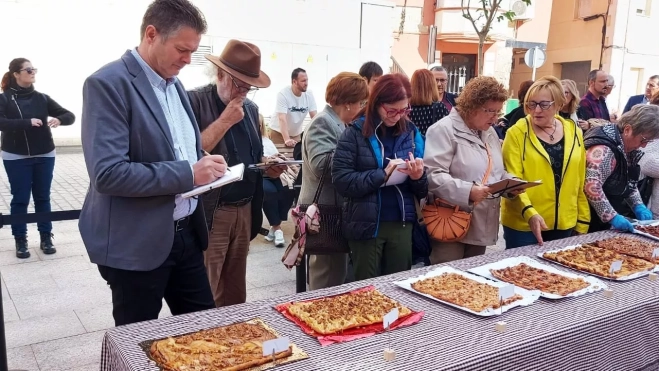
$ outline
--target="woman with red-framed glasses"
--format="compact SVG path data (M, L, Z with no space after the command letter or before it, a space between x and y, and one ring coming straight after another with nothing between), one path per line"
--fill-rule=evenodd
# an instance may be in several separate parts
M0 96L0 130L2 134L2 158L9 182L12 195L10 214L26 214L31 195L34 200L35 212L51 212L50 193L55 161L55 147L52 136L51 130L61 125L72 125L75 119L74 114L65 109L47 95L36 91L34 85L37 69L33 67L30 61L24 58L16 58L10 62L8 71L3 75L0 87L3 92ZM28 248L26 223L12 225L12 233L15 239L16 256L23 259L31 257ZM41 222L37 224L41 239L40 248L44 254L52 254L56 252L52 242L52 222Z
M365 107L351 126L342 133L333 159L332 178L337 191L344 198L343 209L343 234L348 239L353 265L355 280L361 280L411 269L412 263L412 234L416 215L415 197L421 199L427 196L428 185L423 162L424 142L420 132L408 118L411 89L409 80L400 73L382 76L375 84Z

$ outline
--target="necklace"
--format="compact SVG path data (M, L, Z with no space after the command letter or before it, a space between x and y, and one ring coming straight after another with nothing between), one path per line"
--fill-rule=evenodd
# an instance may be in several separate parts
M555 119L553 122L554 124L554 128L552 132L551 133L547 132L544 128L537 125L535 126L539 128L547 134L549 135L550 141L554 142L554 134L556 133L557 127Z

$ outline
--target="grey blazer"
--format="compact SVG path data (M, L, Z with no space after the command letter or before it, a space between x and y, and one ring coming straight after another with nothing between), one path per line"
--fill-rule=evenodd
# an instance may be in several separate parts
M128 50L120 59L106 65L87 78L83 87L83 107L81 123L83 151L90 183L79 220L79 229L92 263L125 270L148 271L159 267L170 254L174 237L173 213L175 205L175 195L193 189L193 176L189 162L176 160L171 134L163 111L146 75L136 60ZM208 236L202 207L197 207L191 218L199 237L200 249L207 249ZM192 123L196 122L186 92L178 81L176 87ZM193 124L196 136L198 159L201 155L200 136L197 126Z
M298 201L299 204L310 204L320 183L320 178L324 170L324 163L326 155L336 149L339 138L345 129L345 125L330 106L326 105L324 109L314 117L305 131L302 146L302 184ZM326 176L322 192L319 199L319 204L332 205L336 204L341 205L342 198L338 195L332 182L331 171Z

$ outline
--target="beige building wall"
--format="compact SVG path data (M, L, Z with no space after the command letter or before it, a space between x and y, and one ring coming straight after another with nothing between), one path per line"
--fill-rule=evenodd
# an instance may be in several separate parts
M522 23L518 26L515 39L522 42L530 42L546 44L549 36L550 24L552 14L553 4L557 1L549 1L537 0L533 2L536 10L533 19ZM519 86L523 81L531 79L532 71L523 61L524 55L527 49L514 49L512 55L512 59L509 88L510 95L515 98L517 97L517 90Z

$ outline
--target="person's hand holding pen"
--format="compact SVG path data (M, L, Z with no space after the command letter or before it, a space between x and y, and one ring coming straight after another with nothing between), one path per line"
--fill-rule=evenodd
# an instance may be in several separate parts
M470 191L469 198L470 201L475 203L480 202L490 196L491 196L490 187L481 185L478 183L474 182L472 186Z
M202 150L204 156L197 162L193 165L194 183L195 186L205 185L214 181L223 176L228 171L227 164L223 156L219 155L212 155Z
M410 151L409 155L409 159L406 159L407 169L397 169L401 172L408 175L410 179L415 180L419 180L423 176L424 170L424 164L422 158L415 158L413 154Z

